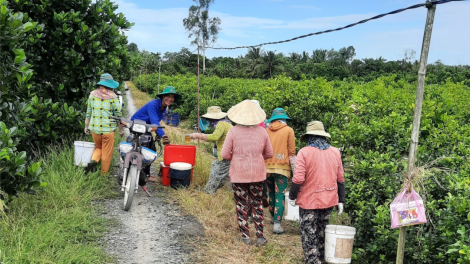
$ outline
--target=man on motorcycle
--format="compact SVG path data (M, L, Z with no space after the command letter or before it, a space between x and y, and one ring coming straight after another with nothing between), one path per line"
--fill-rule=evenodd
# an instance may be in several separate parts
M160 125L160 121L161 121L165 112L169 107L172 103L178 103L182 98L182 96L176 92L175 88L171 86L168 86L160 93L156 95L160 98L149 102L137 111L131 118L132 122L135 119L143 120L148 124L153 124ZM163 145L167 145L171 143L168 137L165 133L163 129L159 128L156 131L157 136L161 138ZM150 166L146 166L142 171L152 178L148 179L155 181L155 177L150 176ZM149 148L156 151L155 140L151 137Z

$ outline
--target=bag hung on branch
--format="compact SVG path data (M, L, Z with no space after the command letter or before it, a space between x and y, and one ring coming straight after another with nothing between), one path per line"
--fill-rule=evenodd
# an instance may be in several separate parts
M400 227L420 224L427 223L424 204L422 199L418 193L412 188L409 193L407 185L402 192L398 194L390 206L391 220L391 229Z

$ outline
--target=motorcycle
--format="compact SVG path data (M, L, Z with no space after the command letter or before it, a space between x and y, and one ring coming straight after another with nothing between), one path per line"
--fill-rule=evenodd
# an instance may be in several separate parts
M117 91L116 93L118 96L119 103L121 107L121 109L123 109L125 105L123 99L122 95L123 97L123 95L121 91Z
M121 164L121 171L120 175L122 176L121 191L124 192L124 210L128 211L131 207L134 196L137 193L139 185L150 197L149 193L145 187L147 175L141 171L144 167L152 164L158 158L158 153L150 149L149 146L152 135L145 134L154 131L159 128L165 128L164 126L160 126L153 124L146 124L146 122L141 120L135 120L131 121L127 119L111 116L111 118L119 122L123 125L129 128L130 133L125 142L121 142L119 148Z

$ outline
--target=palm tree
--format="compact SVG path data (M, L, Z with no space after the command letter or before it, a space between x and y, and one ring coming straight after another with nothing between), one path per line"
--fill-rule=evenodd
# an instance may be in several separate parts
M264 52L261 48L262 47L252 47L247 51L249 52L245 55L245 59L247 60L249 67L249 72L251 73L251 77L253 78L256 72L256 70L261 63L261 59L262 55Z
M300 63L302 59L302 55L298 54L300 53L293 52L291 53L290 54L289 59L293 66L294 66L299 63Z
M264 61L265 66L269 72L269 78L272 78L273 73L275 69L279 67L281 64L281 60L279 56L274 52L276 51L267 51L269 52L264 52L262 59L263 63Z

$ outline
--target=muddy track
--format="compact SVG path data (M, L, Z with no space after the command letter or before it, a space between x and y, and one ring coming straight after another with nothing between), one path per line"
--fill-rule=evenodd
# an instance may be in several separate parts
M146 193L140 189L134 197L131 209L127 212L122 209L123 205L123 196L116 183L116 190L119 191L119 197L115 199L103 201L104 212L102 216L111 219L117 223L108 233L105 239L106 243L106 252L115 257L118 263L136 263L140 264L153 263L188 263L193 262L189 257L191 252L191 248L189 244L184 242L203 235L203 228L193 217L181 215L176 205L169 204L165 201L166 189L155 184L146 184L152 196L148 197ZM130 90L126 90L128 118L136 111ZM157 175L158 166L156 161L152 168L152 175Z

